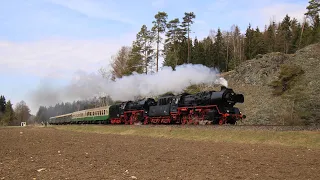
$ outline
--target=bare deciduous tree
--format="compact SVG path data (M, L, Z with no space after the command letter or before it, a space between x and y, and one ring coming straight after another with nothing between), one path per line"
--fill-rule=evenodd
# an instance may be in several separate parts
M18 125L19 124L22 122L27 122L29 120L30 116L31 116L29 107L28 107L24 101L20 101L16 106L14 111L15 111L16 122L14 124Z
M112 60L113 60L111 65L112 69L112 77L113 81L115 78L120 78L127 73L128 68L127 65L130 57L131 47L126 46L122 46L118 52L115 56L112 56Z

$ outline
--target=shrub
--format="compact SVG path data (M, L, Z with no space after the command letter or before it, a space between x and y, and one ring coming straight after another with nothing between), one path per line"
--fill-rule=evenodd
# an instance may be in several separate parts
M300 66L293 64L282 64L280 67L280 73L278 79L271 82L270 85L271 86L274 88L273 94L276 95L280 95L284 93L286 91L290 89L294 85L296 78L303 74L304 72Z

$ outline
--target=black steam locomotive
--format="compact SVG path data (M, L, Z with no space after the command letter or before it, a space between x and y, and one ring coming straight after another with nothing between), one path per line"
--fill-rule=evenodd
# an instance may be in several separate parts
M234 124L239 120L247 117L241 113L238 108L234 107L236 103L244 103L244 95L235 93L232 89L223 86L220 91L206 91L195 94L191 94L185 93L177 95L169 94L159 97L158 101L152 98L148 98L136 101L126 101L109 107L109 119L111 124L132 124L136 123L151 124L221 124Z

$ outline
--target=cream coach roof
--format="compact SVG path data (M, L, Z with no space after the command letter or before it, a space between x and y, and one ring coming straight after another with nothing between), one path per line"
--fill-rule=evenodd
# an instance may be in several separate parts
M68 116L72 116L72 113L67 113L69 114L65 114L52 117L52 118L56 118Z
M84 113L85 114L87 112L94 112L102 110L106 110L106 113L108 113L109 109L110 106L105 106L96 108L82 110L80 111L76 111L72 113L65 114L52 117L50 117L50 119L55 118L57 118L69 116L76 115Z

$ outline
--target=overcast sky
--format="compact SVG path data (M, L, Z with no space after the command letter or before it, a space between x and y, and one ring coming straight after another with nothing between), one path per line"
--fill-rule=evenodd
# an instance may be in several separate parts
M185 12L193 11L197 17L192 27L193 32L192 37L196 36L201 39L209 34L210 29L217 30L218 26L223 30L229 30L233 24L239 25L241 30L245 30L249 23L254 27L258 26L263 29L266 24L272 19L279 21L287 14L301 20L309 0L241 0L235 1L225 0L113 0L1 0L0 16L0 93L15 103L24 100L31 108L33 114L35 114L40 104L33 104L29 94L45 82L55 87L64 86L74 77L76 72L96 73L100 67L108 67L112 55L123 45L130 45L143 24L150 27L155 15L158 11L167 11L169 20L177 17L181 19Z

